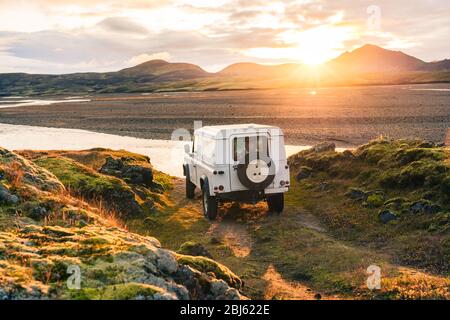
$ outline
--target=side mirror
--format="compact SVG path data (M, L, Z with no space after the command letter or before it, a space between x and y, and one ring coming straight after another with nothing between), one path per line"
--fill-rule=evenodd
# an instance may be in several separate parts
M189 144L185 144L184 146L184 150L186 154L189 154L190 152L190 145Z

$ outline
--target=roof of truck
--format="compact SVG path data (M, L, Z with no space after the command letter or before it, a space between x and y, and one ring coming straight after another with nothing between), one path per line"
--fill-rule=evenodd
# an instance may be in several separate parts
M283 135L281 129L277 127L268 125L252 124L235 124L231 125L206 126L205 126L195 130L195 135L206 135L211 136L217 138L228 138L229 136L234 134L245 133L251 130L260 131L269 131L272 136Z

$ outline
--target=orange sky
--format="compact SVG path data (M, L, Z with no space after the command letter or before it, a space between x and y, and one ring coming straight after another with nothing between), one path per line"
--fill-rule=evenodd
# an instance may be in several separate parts
M316 64L335 57L346 50L351 50L366 43L371 43L392 49L401 50L428 61L446 58L450 58L450 42L446 41L450 32L450 0L435 0L423 1L415 0L379 1L373 6L373 1L279 0L216 0L212 1L164 0L136 0L130 1L108 0L32 0L0 0L0 72L27 72L60 73L80 71L105 71L118 69L156 58L172 61L184 61L198 64L209 71L216 71L229 64L240 61L251 61L268 64L290 62Z

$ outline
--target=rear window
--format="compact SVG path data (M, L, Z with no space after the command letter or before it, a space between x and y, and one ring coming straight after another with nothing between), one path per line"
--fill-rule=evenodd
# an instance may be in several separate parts
M233 140L233 157L234 161L238 161L242 163L249 163L251 160L264 158L269 157L269 153L268 136L248 136L246 137L235 137Z

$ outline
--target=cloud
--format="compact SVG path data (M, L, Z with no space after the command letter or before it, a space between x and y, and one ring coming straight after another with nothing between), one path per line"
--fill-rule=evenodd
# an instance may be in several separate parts
M98 27L103 28L107 31L117 32L121 33L142 34L147 34L148 30L144 26L140 24L135 22L129 18L123 17L111 17L103 20L97 24Z
M407 52L425 60L441 59L450 56L450 43L446 40L450 31L450 2L445 0L402 0L396 1L378 0L377 4L381 10L381 30L374 31L367 28L367 8L374 1L288 0L127 0L38 0L34 1L16 0L0 0L0 71L8 70L51 73L116 70L148 60L158 58L195 63L210 71L238 61L252 61L262 63L289 62L299 61L311 55L307 50L313 47L315 51L328 50L328 55L335 55L366 43L372 43ZM322 30L316 38L314 30ZM324 44L327 34L331 40Z

